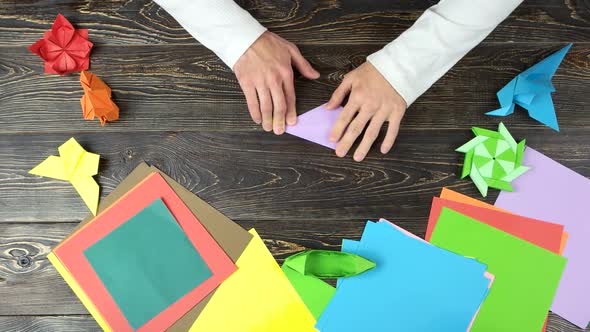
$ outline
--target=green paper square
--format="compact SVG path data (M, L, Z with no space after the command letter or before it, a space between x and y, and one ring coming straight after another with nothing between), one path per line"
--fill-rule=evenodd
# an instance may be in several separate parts
M90 247L84 251L84 255L132 327L137 329L213 275L211 271L161 199L158 199Z
M281 268L283 272L306 306L316 320L318 319L336 292L337 289L320 279L312 276L305 276L285 265L284 264Z
M504 331L541 331L556 291L567 260L563 257L483 223L447 208L443 208L429 242L442 248L467 257L472 257L488 266L488 270L495 278L489 293L482 305L470 331L475 332Z

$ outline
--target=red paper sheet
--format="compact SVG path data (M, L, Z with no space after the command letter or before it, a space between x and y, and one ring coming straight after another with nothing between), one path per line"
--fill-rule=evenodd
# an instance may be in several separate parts
M84 291L113 331L134 331L84 256L83 251L124 223L156 199L161 198L211 270L212 276L138 329L137 331L163 331L169 327L212 291L224 280L237 269L231 260L166 182L159 174L155 173L148 177L104 211L93 220L80 229L68 240L59 245L54 251L63 264Z
M440 195L441 199L449 200L465 204L477 206L494 210L501 211L506 213L513 214L509 211L504 210L499 208L495 206L459 193L444 187L443 188ZM562 236L559 254L563 253L569 235L564 229Z
M428 242L433 231L441 211L443 207L446 207L510 234L532 243L546 249L559 254L563 229L563 225L556 224L534 219L524 217L500 211L461 203L434 197L431 209L425 238Z

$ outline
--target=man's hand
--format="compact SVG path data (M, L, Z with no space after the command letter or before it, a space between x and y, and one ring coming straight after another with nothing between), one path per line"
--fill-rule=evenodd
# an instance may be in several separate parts
M274 133L279 135L285 133L285 122L290 125L294 125L297 120L295 105L295 98L293 66L306 78L315 79L320 75L301 54L297 47L292 43L270 32L264 32L239 59L234 66L234 71L246 98L249 111L253 121L258 124L262 123L263 130L270 131L274 129Z
M334 92L327 105L327 109L333 109L341 105L346 96L350 94L348 101L340 115L330 134L330 140L337 143L336 154L340 157L344 157L363 130L368 125L365 134L353 157L355 161L362 161L365 157L373 143L376 139L385 121L389 121L387 132L381 147L381 153L385 154L389 152L393 145L398 133L400 123L407 107L405 101L372 64L366 62L356 69L347 74L342 82Z

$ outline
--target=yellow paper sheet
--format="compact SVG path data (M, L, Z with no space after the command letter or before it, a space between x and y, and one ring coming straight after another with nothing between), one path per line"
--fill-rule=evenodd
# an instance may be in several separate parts
M28 172L32 174L61 180L70 181L92 213L96 215L99 197L99 187L93 177L98 173L99 154L90 153L83 149L73 137L72 137L58 148L60 156L50 156L44 161Z
M47 257L52 264L68 285L74 292L79 299L99 325L105 332L111 332L111 330L107 323L106 323L93 304L86 295L86 293L82 290L66 268L63 265L57 256L52 252L50 252Z
M229 331L252 332L297 332L316 331L314 318L289 282L257 233L252 229L253 238L236 263L238 270L219 286L214 295L191 328L190 332L210 332Z

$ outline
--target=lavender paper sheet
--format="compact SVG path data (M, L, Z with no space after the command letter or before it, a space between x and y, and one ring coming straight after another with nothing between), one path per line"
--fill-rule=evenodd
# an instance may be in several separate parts
M569 235L563 255L569 260L567 264L551 308L553 312L582 328L586 328L590 320L590 180L529 147L524 152L523 165L530 166L530 170L512 182L514 192L501 192L494 206L525 216L562 224Z
M334 110L327 110L324 104L299 116L298 117L297 125L287 127L286 132L290 134L318 144L334 150L336 146L336 143L329 140L329 134L338 117L342 110L342 106Z

